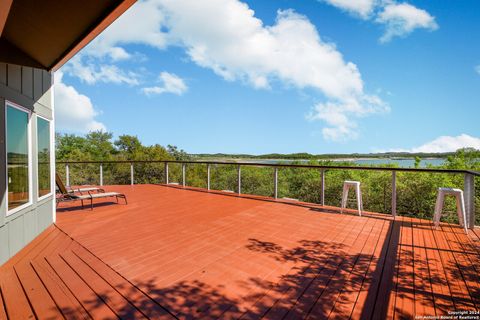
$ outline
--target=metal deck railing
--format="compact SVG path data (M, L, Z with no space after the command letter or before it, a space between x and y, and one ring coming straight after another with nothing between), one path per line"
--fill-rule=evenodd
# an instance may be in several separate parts
M271 195L275 200L279 197L279 169L286 168L291 169L295 168L312 170L316 170L320 172L320 199L319 203L323 206L325 205L326 173L330 171L339 170L390 172L391 176L391 213L393 216L397 215L397 173L401 172L410 173L425 173L430 174L439 173L444 174L463 175L463 186L468 224L472 228L475 223L475 177L480 176L480 172L468 170L454 169L424 168L375 167L373 166L334 166L303 164L295 164L244 162L202 161L149 160L126 160L118 161L58 161L57 166L64 165L66 184L70 186L70 170L72 165L98 165L98 180L100 185L104 185L104 165L130 165L130 182L133 186L135 182L135 165L144 164L163 164L164 168L163 175L164 184L170 184L169 165L181 165L181 186L187 186L187 165L196 166L206 166L206 189L211 191L211 166L232 166L236 167L236 193L242 194L242 167L263 167L272 169L272 181L273 191Z

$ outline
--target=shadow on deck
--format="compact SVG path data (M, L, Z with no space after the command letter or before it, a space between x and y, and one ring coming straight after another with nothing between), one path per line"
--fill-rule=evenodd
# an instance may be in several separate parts
M113 186L108 189L124 192L129 198L129 205L106 204L96 205L93 211L72 207L59 210L56 226L52 226L0 269L0 318L20 319L37 318L109 319L166 318L197 319L201 318L284 319L374 319L445 315L453 311L479 310L480 304L480 241L475 230L466 236L457 225L442 224L440 229L434 229L430 221L371 213L361 217L351 214L338 214L335 208L327 208L301 203L282 203L255 197L244 197L153 185Z

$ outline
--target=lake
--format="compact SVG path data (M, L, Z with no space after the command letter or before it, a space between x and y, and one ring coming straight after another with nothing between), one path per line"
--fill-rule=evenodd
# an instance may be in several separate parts
M415 159L395 159L375 158L370 159L333 159L333 161L344 161L353 163L359 165L372 166L376 166L388 164L398 164L399 167L414 167ZM288 163L296 161L304 162L308 162L309 160L272 159L236 159L233 161L240 162L253 162L270 164L281 163ZM427 159L422 159L420 163L420 167L426 167L430 165L437 166L442 165L446 160L442 158L429 158Z

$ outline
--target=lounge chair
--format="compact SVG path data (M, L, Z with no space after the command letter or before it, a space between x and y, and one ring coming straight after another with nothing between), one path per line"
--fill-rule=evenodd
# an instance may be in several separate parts
M125 204L127 204L127 199L125 195L121 193L115 192L103 192L91 193L91 191L87 191L88 194L77 195L73 193L68 191L61 179L56 179L57 188L58 188L60 192L60 196L57 196L56 201L56 205L58 206L60 202L81 201L82 207L84 209L84 201L90 201L90 207L93 211L93 199L115 197L118 204L118 199L121 198L125 200Z
M65 186L65 189L70 193L80 193L80 194L92 192L100 192L104 193L106 191L102 188L98 187L91 187L73 188ZM57 184L57 186L60 182L60 184L64 184L63 183L57 172L55 176Z

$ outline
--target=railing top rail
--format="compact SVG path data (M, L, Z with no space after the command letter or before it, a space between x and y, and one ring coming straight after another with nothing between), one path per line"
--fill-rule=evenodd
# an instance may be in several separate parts
M311 168L328 170L332 169L341 170L365 170L378 171L415 172L438 173L465 174L467 173L476 176L480 176L480 172L470 170L456 169L417 168L384 167L366 166L330 166L322 165L300 164L270 163L246 162L216 161L195 161L191 160L187 161L171 160L107 160L103 161L57 161L56 164L100 164L123 163L176 163L199 164L222 165L260 166L265 167L271 167L304 168Z

